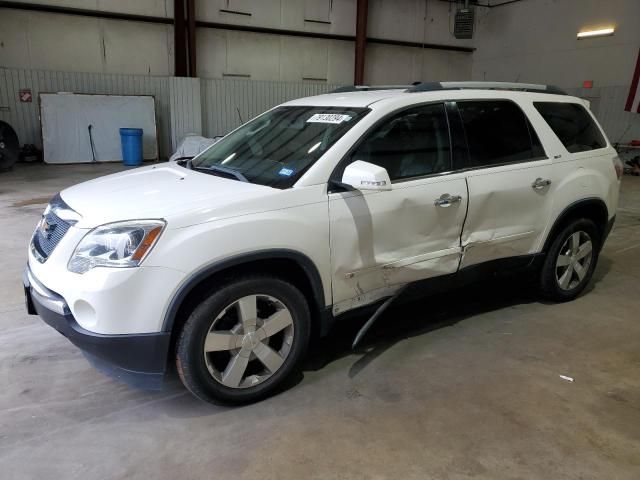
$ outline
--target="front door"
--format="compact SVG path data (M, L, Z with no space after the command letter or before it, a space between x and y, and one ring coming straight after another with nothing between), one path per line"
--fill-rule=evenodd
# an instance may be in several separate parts
M330 235L334 314L367 304L388 295L405 283L455 272L458 268L461 252L460 237L467 209L467 191L464 173L450 173L452 169L450 141L447 118L443 104L429 104L404 110L384 120L365 137L334 174L340 179L344 169L351 161L362 160L384 167L388 172L393 185L390 191L348 191L329 193Z

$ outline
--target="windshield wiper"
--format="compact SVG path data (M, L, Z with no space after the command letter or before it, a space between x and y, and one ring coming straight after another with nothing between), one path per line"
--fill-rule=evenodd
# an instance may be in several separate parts
M205 173L214 173L212 174L221 173L224 175L230 176L238 180L243 182L250 183L248 179L243 174L238 171L234 169L217 165L211 165L204 167L195 167L190 161L187 167L188 168L198 171L201 171Z

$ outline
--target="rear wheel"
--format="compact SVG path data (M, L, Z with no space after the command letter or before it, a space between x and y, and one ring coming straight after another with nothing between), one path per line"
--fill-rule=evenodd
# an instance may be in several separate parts
M551 245L542 269L540 282L542 291L547 298L556 301L568 301L577 297L587 285L592 276L596 266L600 247L600 236L594 223L587 219L579 219L572 222L560 232Z
M257 276L237 280L219 289L197 307L186 322L177 342L176 359L178 372L185 386L198 397L208 402L243 403L257 401L277 391L298 366L307 348L310 330L309 309L304 296L292 285L280 279L264 276Z

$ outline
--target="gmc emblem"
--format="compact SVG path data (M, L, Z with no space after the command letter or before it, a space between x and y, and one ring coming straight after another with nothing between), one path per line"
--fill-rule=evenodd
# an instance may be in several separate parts
M43 218L40 224L39 228L42 235L49 241L52 235L52 234L56 227L56 225L49 224L46 219Z

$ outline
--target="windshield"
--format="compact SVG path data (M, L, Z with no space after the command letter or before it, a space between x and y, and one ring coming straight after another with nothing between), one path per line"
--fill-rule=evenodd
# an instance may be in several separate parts
M315 107L303 106L277 107L242 126L212 146L193 160L190 167L200 170L210 169L210 173L223 175L229 178L236 178L258 184L282 189L291 187L304 172L312 165L343 135L370 110L363 108Z

